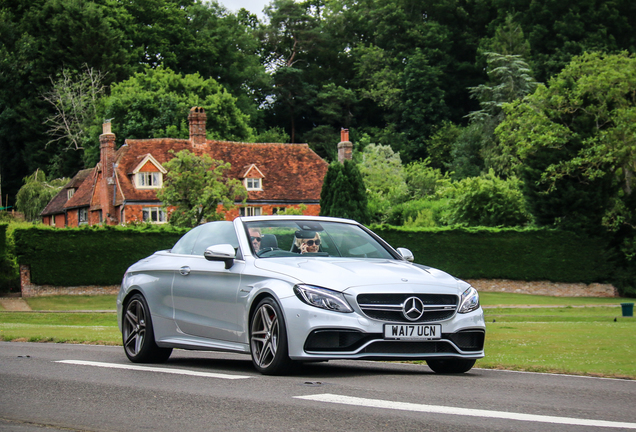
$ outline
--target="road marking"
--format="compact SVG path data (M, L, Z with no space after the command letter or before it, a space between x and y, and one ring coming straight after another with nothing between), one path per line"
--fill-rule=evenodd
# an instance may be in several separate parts
M202 377L225 379L231 379L229 380L250 378L250 376L231 375L227 374L213 373L167 368L144 366L129 364L119 364L99 362L75 360L63 360L55 362L59 363L88 366L108 368L154 372Z
M535 422L560 424L580 426L585 426L615 428L636 429L636 423L617 422L611 421L570 418L566 417L546 416L520 413L496 411L440 406L408 403L362 398L330 394L316 394L318 395L298 396L294 398L314 401L368 407L439 414L443 414L478 417L504 419Z

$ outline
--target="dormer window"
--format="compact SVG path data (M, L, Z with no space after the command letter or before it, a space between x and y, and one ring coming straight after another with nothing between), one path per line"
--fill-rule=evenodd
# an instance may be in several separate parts
M248 191L255 190L262 190L261 183L261 179L259 178L247 178L246 181L246 188Z
M243 184L247 191L263 191L263 180L265 176L255 164L248 165L250 166L245 166L242 175L239 177L243 179Z
M167 173L166 169L150 154L146 154L141 161L133 171L135 187L138 189L160 189L163 185L163 174Z
M162 188L162 174L159 172L138 172L136 175L136 184L138 188Z
M67 200L69 200L73 197L75 189L74 188L70 188L68 189L67 190Z

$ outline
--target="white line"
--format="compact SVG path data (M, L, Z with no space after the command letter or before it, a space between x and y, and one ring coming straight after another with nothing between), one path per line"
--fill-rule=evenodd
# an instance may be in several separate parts
M317 394L319 395L297 396L294 398L314 401L367 407L442 414L503 419L548 423L582 426L617 428L636 429L636 423L619 422L599 420L579 419L563 417L549 416L497 411L440 406L408 403L380 400L352 397L330 394Z
M180 369L176 369L155 367L143 366L128 364L118 364L88 361L74 360L63 360L55 362L61 363L88 366L92 366L108 368L132 370L155 372L183 375L234 380L235 379L242 379L251 378L248 376L233 375L214 373L202 372Z

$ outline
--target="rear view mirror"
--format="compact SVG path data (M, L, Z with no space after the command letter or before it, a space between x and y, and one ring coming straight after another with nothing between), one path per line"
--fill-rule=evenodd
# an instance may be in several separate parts
M223 261L225 264L225 268L228 269L232 267L236 257L236 253L234 247L229 244L221 244L219 245L214 245L207 248L204 253L204 257L209 261Z

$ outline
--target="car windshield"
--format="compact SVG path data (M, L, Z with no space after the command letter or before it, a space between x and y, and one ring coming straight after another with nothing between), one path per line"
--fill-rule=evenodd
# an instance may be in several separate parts
M277 257L297 257L301 254L308 256L396 259L378 240L363 228L357 225L343 223L307 220L268 220L264 221L250 221L245 224L254 255L264 258Z

